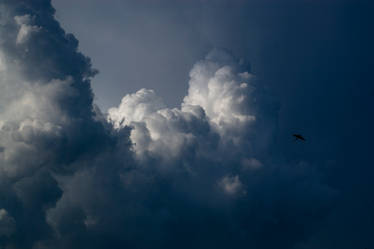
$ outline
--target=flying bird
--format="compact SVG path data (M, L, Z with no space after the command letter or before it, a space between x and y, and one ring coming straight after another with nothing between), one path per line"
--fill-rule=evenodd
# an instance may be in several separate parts
M296 140L306 141L306 140L302 135L298 134L293 134L293 136L294 136Z

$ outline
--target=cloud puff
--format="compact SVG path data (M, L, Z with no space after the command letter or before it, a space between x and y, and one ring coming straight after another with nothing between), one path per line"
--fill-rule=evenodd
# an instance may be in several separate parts
M194 105L201 106L204 110L212 123L223 136L232 135L235 129L239 133L243 133L243 129L247 127L252 122L256 120L255 115L249 111L249 105L250 101L248 98L253 98L250 94L254 89L251 84L253 76L246 71L240 71L240 66L230 54L226 54L225 51L213 50L203 61L196 63L190 73L190 78L188 94L184 99L182 106Z
M225 176L219 183L220 187L229 195L235 195L241 192L242 192L242 194L245 194L245 191L243 192L243 185L240 180L238 175L234 176Z
M16 228L15 220L11 217L5 209L0 209L0 237L3 236L8 236L12 235L12 234Z
M321 174L309 163L289 163L266 158L272 125L264 125L267 118L262 112L263 105L261 89L246 66L226 50L214 50L191 69L188 94L179 108L168 108L153 90L142 89L133 94L125 95L118 107L111 108L107 117L94 105L90 82L96 71L91 66L89 59L77 51L78 43L74 37L64 32L54 18L54 11L49 0L24 0L10 1L2 0L0 6L2 13L0 17L0 146L0 245L9 248L203 248L211 247L224 248L281 248L292 247L307 237L317 221L329 211L335 192L323 183Z
M23 16L15 16L15 20L18 25L19 25L19 29L16 40L16 44L21 44L27 41L27 40L32 33L38 32L40 28L41 27L31 25L31 20L32 22L30 15L25 15Z
M255 158L244 158L241 163L242 164L242 168L245 170L253 170L260 169L263 165L260 161Z

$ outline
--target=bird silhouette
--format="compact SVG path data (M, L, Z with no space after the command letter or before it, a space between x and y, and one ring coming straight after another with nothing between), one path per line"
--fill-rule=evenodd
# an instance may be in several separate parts
M296 138L294 139L297 140L306 141L306 140L302 135L298 134L294 134L292 135Z

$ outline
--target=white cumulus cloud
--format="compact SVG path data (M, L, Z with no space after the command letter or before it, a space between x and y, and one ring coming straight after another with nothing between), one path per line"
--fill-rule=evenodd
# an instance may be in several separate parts
M229 142L231 146L240 146L244 139L243 134L247 133L256 119L254 113L248 108L249 100L254 89L252 85L252 77L247 71L240 71L240 66L231 55L215 49L203 60L195 64L190 73L190 77L188 94L179 108L170 109L166 107L161 98L157 96L153 90L142 89L134 94L125 95L119 106L109 109L108 119L117 129L127 126L132 126L131 137L135 150L139 156L148 153L162 157L175 158L184 152L184 148L190 146L203 145L197 148L206 149L204 136L208 133L214 133L219 137L221 146ZM202 154L209 151L201 151Z

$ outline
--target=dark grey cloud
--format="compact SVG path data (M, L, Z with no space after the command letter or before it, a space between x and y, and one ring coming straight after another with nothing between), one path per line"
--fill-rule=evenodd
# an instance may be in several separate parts
M372 198L362 199L370 194L370 172L367 168L367 148L360 150L346 147L326 150L334 153L318 155L321 151L318 134L312 138L313 124L304 125L309 144L287 144L285 124L285 111L295 105L292 100L276 102L266 86L277 75L283 87L285 78L277 72L268 77L255 77L248 64L226 50L216 49L192 63L188 81L188 91L179 108L168 108L154 90L143 89L124 96L119 106L111 108L106 116L94 103L90 82L97 71L92 68L90 60L78 51L78 41L70 34L66 34L54 17L54 11L49 0L1 0L0 5L0 85L2 90L0 96L0 246L7 248L155 248L310 248L317 246L324 248L335 248L333 239L343 232L342 246L351 246L360 235L364 238L360 245L370 245L373 241L365 230L370 224L370 207ZM363 227L349 233L342 224L354 225L357 218ZM296 123L294 127L300 127L304 116L288 118ZM356 123L342 125L336 132L341 134ZM323 108L320 104L306 110L314 113ZM307 98L299 104L305 107L314 102ZM336 89L336 82L332 81L324 90ZM316 79L326 77L318 66ZM367 176L348 166L356 164ZM356 196L365 184L368 188L362 195ZM325 92L320 99L324 105L328 96ZM340 115L334 114L334 118L344 121ZM308 66L314 65L314 61L306 60ZM348 152L363 157L349 156ZM352 210L357 211L351 216L347 216ZM299 88L295 92L303 97ZM351 138L351 142L364 140ZM287 73L286 64L281 69ZM355 103L352 110L359 108ZM367 122L362 128L369 127Z

